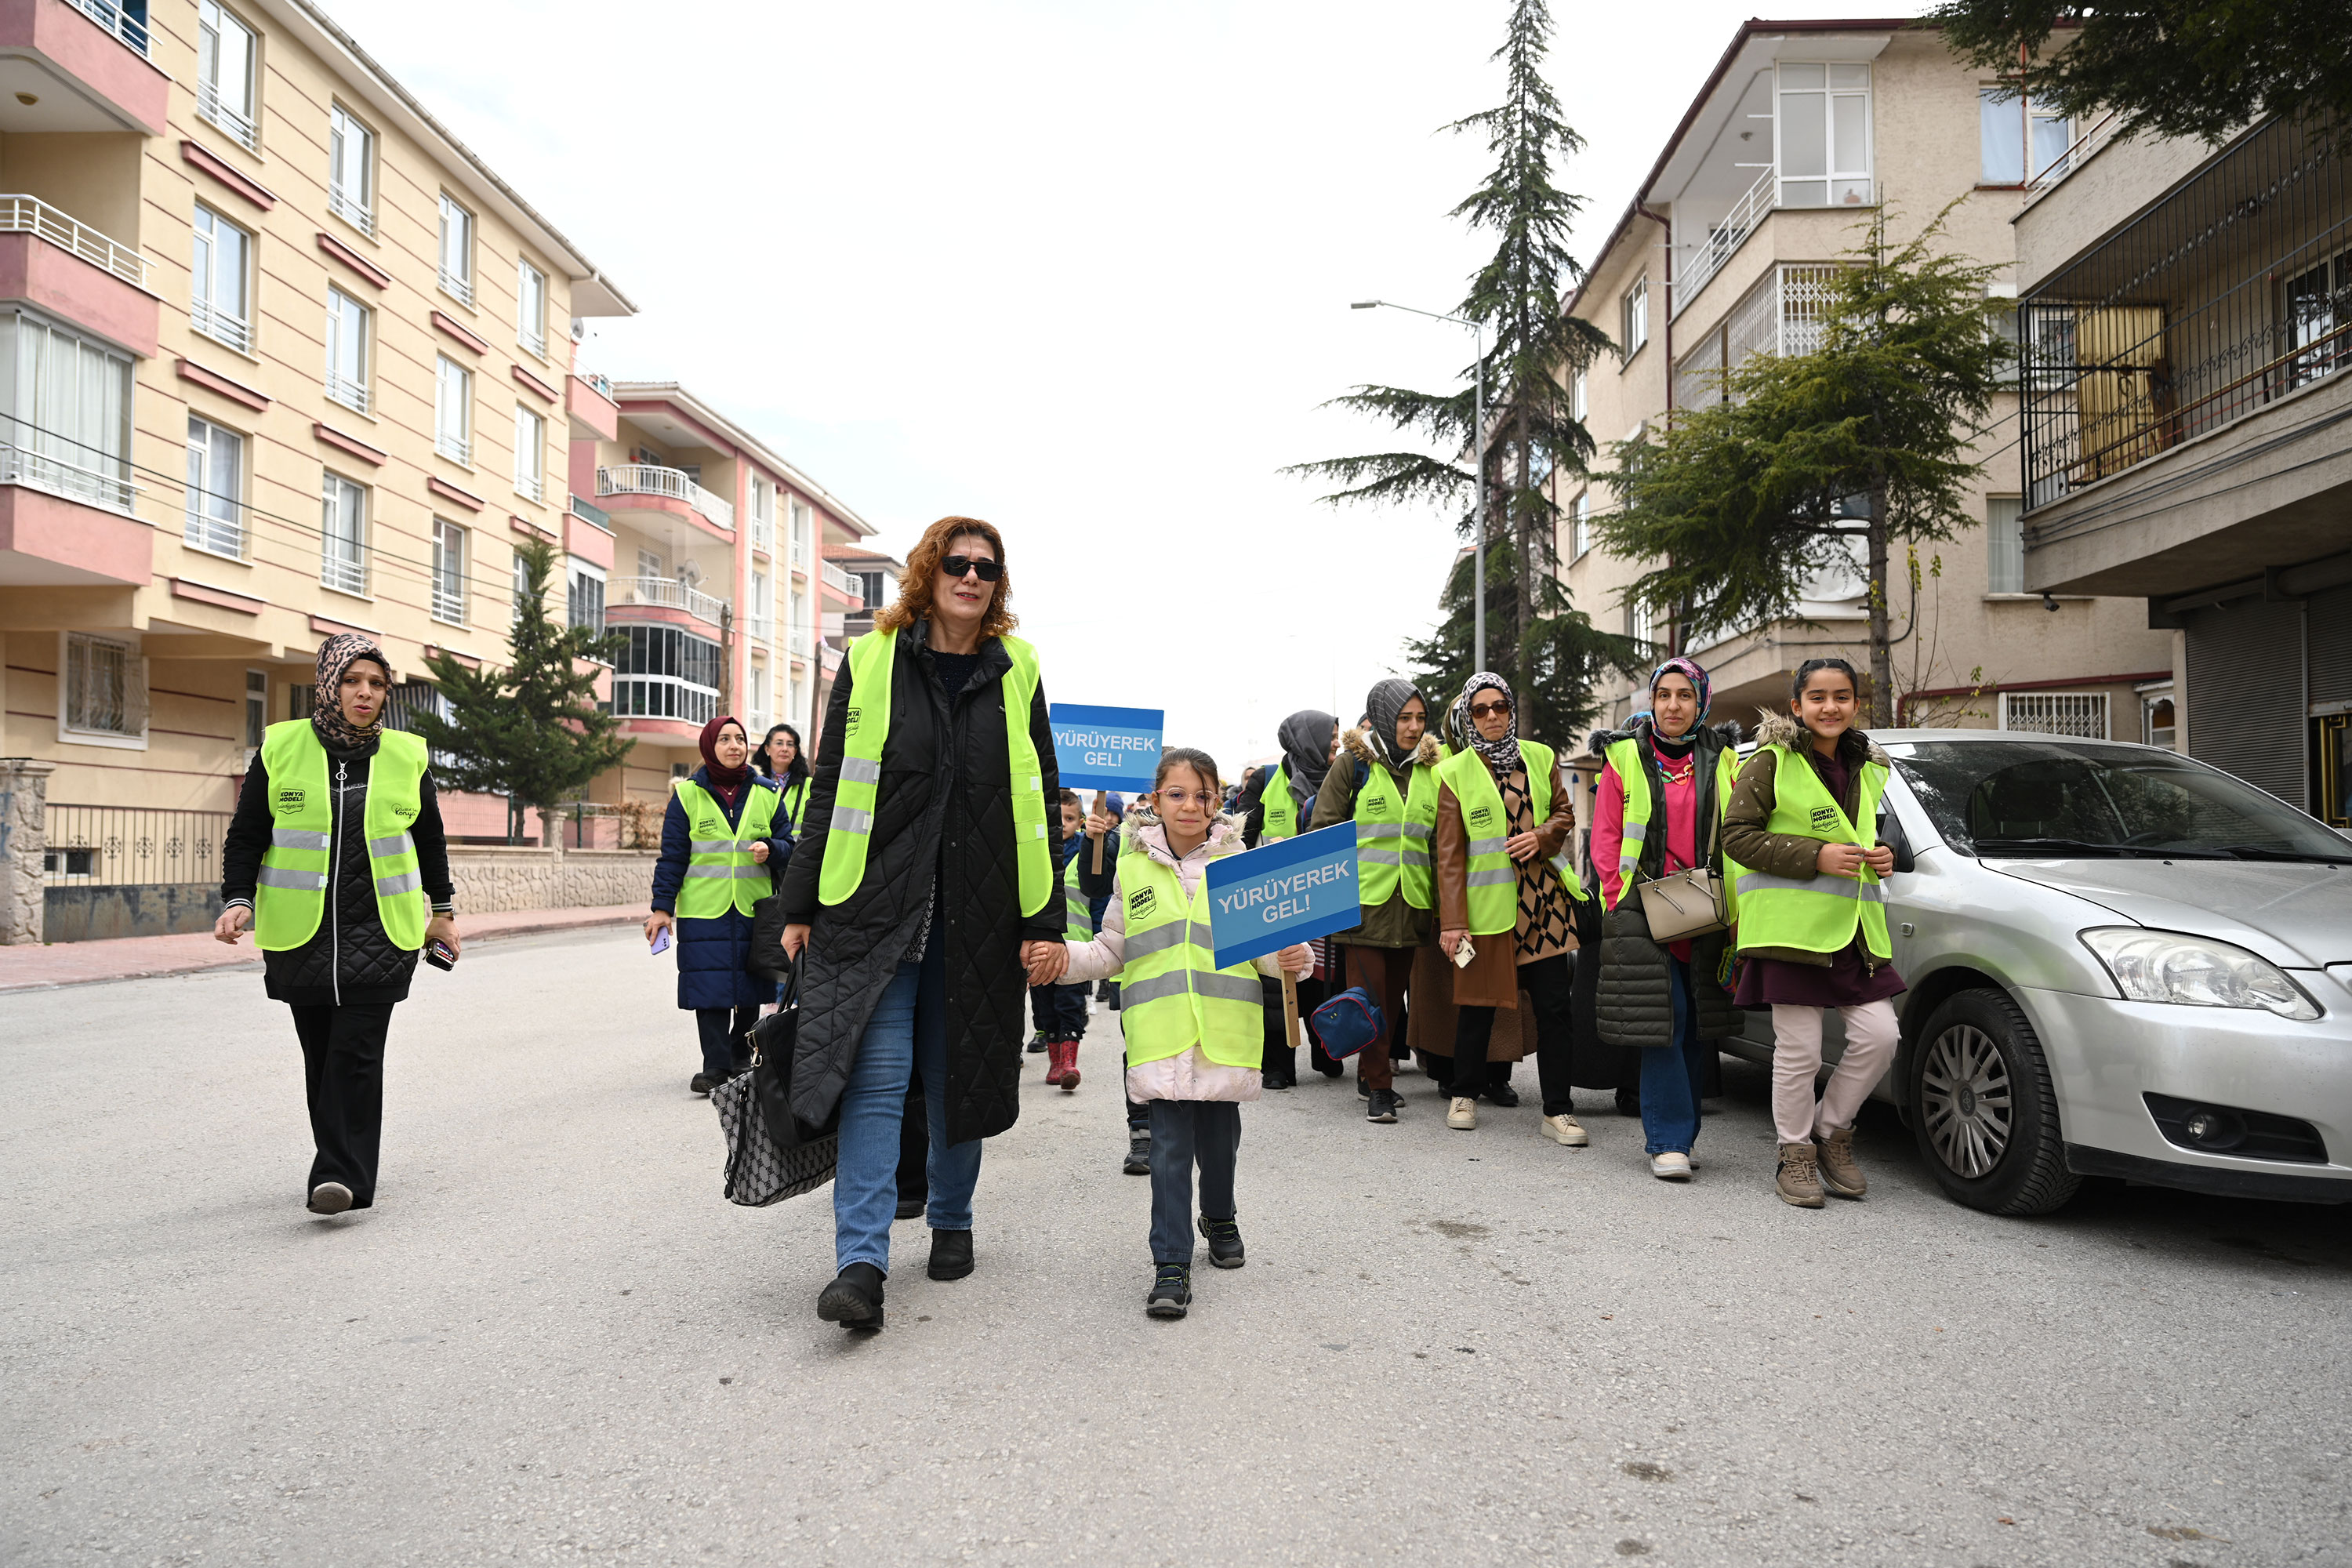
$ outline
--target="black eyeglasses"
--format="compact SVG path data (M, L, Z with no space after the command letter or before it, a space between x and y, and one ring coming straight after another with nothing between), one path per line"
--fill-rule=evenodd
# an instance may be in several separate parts
M990 558L974 558L960 554L947 555L942 562L942 571L952 579L960 580L975 571L982 583L994 583L1002 577L1003 566L999 561Z
M1512 704L1508 699L1498 699L1491 702L1474 704L1469 710L1474 719L1482 719L1489 717L1507 717L1512 712Z

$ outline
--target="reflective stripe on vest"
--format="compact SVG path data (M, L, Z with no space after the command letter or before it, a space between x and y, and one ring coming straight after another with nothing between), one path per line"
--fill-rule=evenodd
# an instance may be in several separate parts
M1410 908L1433 908L1434 888L1431 855L1437 808L1438 788L1434 768L1416 763L1409 768L1407 790L1401 801L1392 775L1383 764L1370 764L1355 803L1360 905L1377 909L1401 889Z
M325 914L332 872L333 830L330 759L308 719L271 724L266 731L262 752L270 792L271 836L257 881L255 927L257 945L268 952L299 948L314 936ZM421 807L421 784L430 757L422 741L405 731L382 731L376 752L363 763L366 795L362 823L379 920L389 940L403 952L421 948L429 915L411 828Z
M1462 814L1468 851L1465 877L1467 927L1473 935L1493 935L1515 930L1517 913L1517 882L1522 870L1508 857L1509 821L1499 787L1484 756L1472 748L1450 758L1437 769L1438 781L1454 794ZM1522 740L1519 744L1528 780L1533 822L1549 820L1553 801L1554 752L1547 745ZM1580 883L1571 875L1571 865L1564 854L1545 861L1572 900L1586 897Z
M1081 837L1072 840L1063 875L1063 895L1066 907L1066 942L1074 943L1091 942L1095 933L1090 901L1081 889L1079 879L1079 857L1088 852L1088 842Z
M1861 932L1870 952L1883 962L1892 959L1884 885L1865 865L1857 879L1822 874L1809 879L1759 873L1732 862L1729 866L1738 909L1738 938L1740 950L1781 949L1830 953L1841 952ZM1775 805L1765 826L1769 833L1875 847L1878 815L1887 778L1886 766L1865 761L1860 773L1858 822L1848 818L1809 760L1777 743L1761 749L1756 755L1773 754Z
M1118 892L1124 916L1125 962L1119 979L1120 1021L1129 1066L1171 1058L1197 1046L1208 1059L1224 1066L1256 1068L1264 1061L1262 994L1257 972L1248 962L1220 970L1215 965L1205 876L1201 879L1188 908L1178 873L1139 847L1120 857Z
M1274 764L1276 772L1262 792L1261 800L1264 809L1264 820L1259 841L1261 845L1295 837L1297 832L1297 810L1286 776L1278 764Z
M897 629L870 632L854 640L847 654L852 704L845 714L843 756L820 868L819 900L827 907L844 903L865 880L885 746L890 726ZM1024 640L1008 636L999 638L1012 663L1002 682L1020 907L1024 917L1037 914L1053 894L1055 880L1039 755L1030 734L1029 719L1042 677L1034 648Z
M1623 833L1618 858L1619 900L1606 900L1607 907L1612 910L1636 879L1654 808L1647 771L1642 764L1637 742L1631 737L1611 743L1603 755L1620 781L1623 794ZM1737 758L1729 747L1717 751L1717 818L1728 806L1737 772Z
M707 789L688 780L676 781L674 788L688 823L689 856L674 912L683 919L718 919L730 908L752 915L758 900L771 890L773 879L768 867L752 859L753 846L773 836L773 825L781 801L779 791L756 779L749 781L739 823L730 829L720 804Z

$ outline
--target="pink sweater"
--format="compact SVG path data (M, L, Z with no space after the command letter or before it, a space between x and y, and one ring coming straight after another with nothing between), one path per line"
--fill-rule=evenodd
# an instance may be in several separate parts
M1619 873L1619 860L1623 836L1624 787L1612 764L1604 767L1600 777L1590 851L1592 863L1600 871L1605 908L1614 909L1624 890ZM1665 835L1664 873L1671 874L1696 864L1695 764L1697 752L1678 767L1688 768L1678 779L1669 778L1664 787L1662 807L1654 805L1651 826L1654 833L1663 816ZM1669 943L1669 951L1686 963L1691 957L1689 942ZM1670 760L1661 757L1662 766Z

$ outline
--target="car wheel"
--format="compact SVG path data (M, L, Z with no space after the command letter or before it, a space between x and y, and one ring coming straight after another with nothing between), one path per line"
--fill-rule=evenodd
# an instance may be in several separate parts
M2032 1026L2011 997L1994 989L1973 989L1955 994L1931 1014L1912 1055L1907 1101L1918 1150L1947 1195L1967 1206L2000 1215L2028 1215L2051 1212L2072 1199L2082 1180L2067 1169L2048 1068Z

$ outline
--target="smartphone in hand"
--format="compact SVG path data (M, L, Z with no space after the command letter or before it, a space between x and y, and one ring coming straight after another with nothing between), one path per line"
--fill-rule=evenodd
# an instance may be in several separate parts
M453 970L457 955L446 942L436 939L426 943L425 950L425 956L427 963L445 971Z
M650 954L657 956L667 951L671 945L672 934L672 927L665 926L656 932L650 945Z

